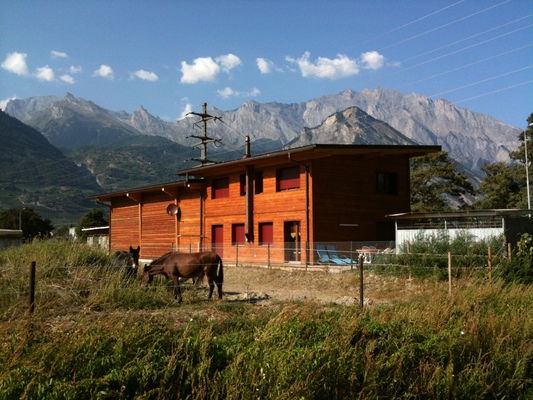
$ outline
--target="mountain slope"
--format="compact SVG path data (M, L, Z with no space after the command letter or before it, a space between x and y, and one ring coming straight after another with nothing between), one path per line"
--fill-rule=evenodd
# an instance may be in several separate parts
M71 222L75 222L78 215L88 211L95 204L85 199L88 195L101 190L94 178L86 169L79 167L71 161L60 151L49 143L47 139L34 129L24 124L18 120L0 111L0 172L0 208L18 208L26 206L33 208L43 216L51 218L60 214Z
M252 153L256 154L279 149L291 142L300 140L298 136L307 132L302 130L319 126L329 116L352 107L358 107L377 120L385 122L416 143L427 145L438 144L466 169L479 176L484 176L480 169L484 164L499 161L509 162L509 152L517 149L519 129L503 123L489 116L458 107L443 99L435 100L416 94L404 94L379 87L374 90L365 89L361 92L349 90L296 104L246 102L236 110L224 111L214 108L208 109L208 113L214 116L222 117L221 121L209 122L209 137L221 140L228 149L242 148L246 134L252 138ZM118 143L136 135L162 136L184 146L191 146L198 142L190 136L199 134L196 117L191 117L172 122L166 122L152 115L142 107L130 115L124 111L112 112L101 108L88 101L68 95L62 99L46 97L9 101L5 111L11 115L20 115L24 122L41 130L46 137L59 148L77 149L84 146Z
M320 125L314 128L304 128L299 136L287 145L288 148L302 146L315 143L322 144L334 143L339 144L349 144L372 145L378 144L389 145L413 145L415 143L387 124L372 117L363 111L356 107L350 107L343 111L336 112L330 116Z

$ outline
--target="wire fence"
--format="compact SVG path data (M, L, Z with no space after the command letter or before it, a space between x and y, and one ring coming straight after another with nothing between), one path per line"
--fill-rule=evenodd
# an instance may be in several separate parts
M400 275L407 278L432 275L441 280L449 279L450 287L452 279L459 279L477 274L490 280L494 271L508 258L508 250L502 246L495 249L488 247L483 254L454 254L402 253L389 242L329 242L316 244L312 247L297 246L293 243L262 246L242 246L236 245L215 249L223 254L224 266L280 268L312 271L316 270L334 272L358 272L359 292L363 305L363 270L378 274ZM75 305L97 304L103 296L120 306L134 303L150 292L128 273L130 267L110 265L74 266L40 266L38 262L34 262L30 265L13 267L0 266L0 305L3 310L15 304L27 301L31 313L36 303L61 303ZM166 296L163 292L151 291L152 295L161 297ZM139 273L141 275L144 264L142 262ZM269 290L267 282L264 290ZM193 284L185 282L185 286Z

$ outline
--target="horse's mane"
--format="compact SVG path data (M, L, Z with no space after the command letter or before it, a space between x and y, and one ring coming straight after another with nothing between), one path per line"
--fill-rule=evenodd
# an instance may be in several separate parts
M157 259L153 261L152 261L150 265L158 265L156 264L162 261L172 254L172 252L168 252Z

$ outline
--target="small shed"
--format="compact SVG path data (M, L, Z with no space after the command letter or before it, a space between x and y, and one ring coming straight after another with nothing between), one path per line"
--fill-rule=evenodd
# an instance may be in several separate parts
M4 229L0 229L0 250L12 246L17 246L23 244L23 231L21 230Z
M100 227L82 228L81 231L86 233L87 243L90 246L94 246L101 247L105 249L109 249L109 226L102 226Z
M428 236L433 236L439 231L445 231L451 239L465 232L480 240L486 240L496 237L502 237L506 243L516 244L524 233L533 234L533 215L531 210L505 209L423 213L411 213L391 214L386 216L395 220L395 234L397 247L408 242L414 241L419 235Z

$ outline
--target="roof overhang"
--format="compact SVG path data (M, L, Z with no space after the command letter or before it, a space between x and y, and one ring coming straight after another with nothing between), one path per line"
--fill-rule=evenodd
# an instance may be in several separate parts
M410 158L422 156L441 151L441 146L395 145L366 145L315 144L306 146L253 156L221 163L200 166L176 172L178 176L194 176L198 177L211 176L222 173L227 173L241 169L246 166L252 165L256 167L261 167L274 164L279 164L285 161L289 162L292 160L303 162L321 158L344 155L352 155L367 158L381 157L388 155L402 156Z
M403 213L386 215L386 217L392 218L398 220L421 219L435 219L458 218L472 218L508 216L528 216L533 214L533 210L513 209L489 209L487 210L454 211L448 212L440 212L418 213Z
M163 192L171 196L175 196L180 187L186 187L188 183L186 180L181 180L175 182L165 183L144 187L137 188L121 191L113 192L91 196L87 198L100 202L108 202L112 200L110 199L121 197L129 197L132 201L137 202L140 197L143 193L156 192Z

